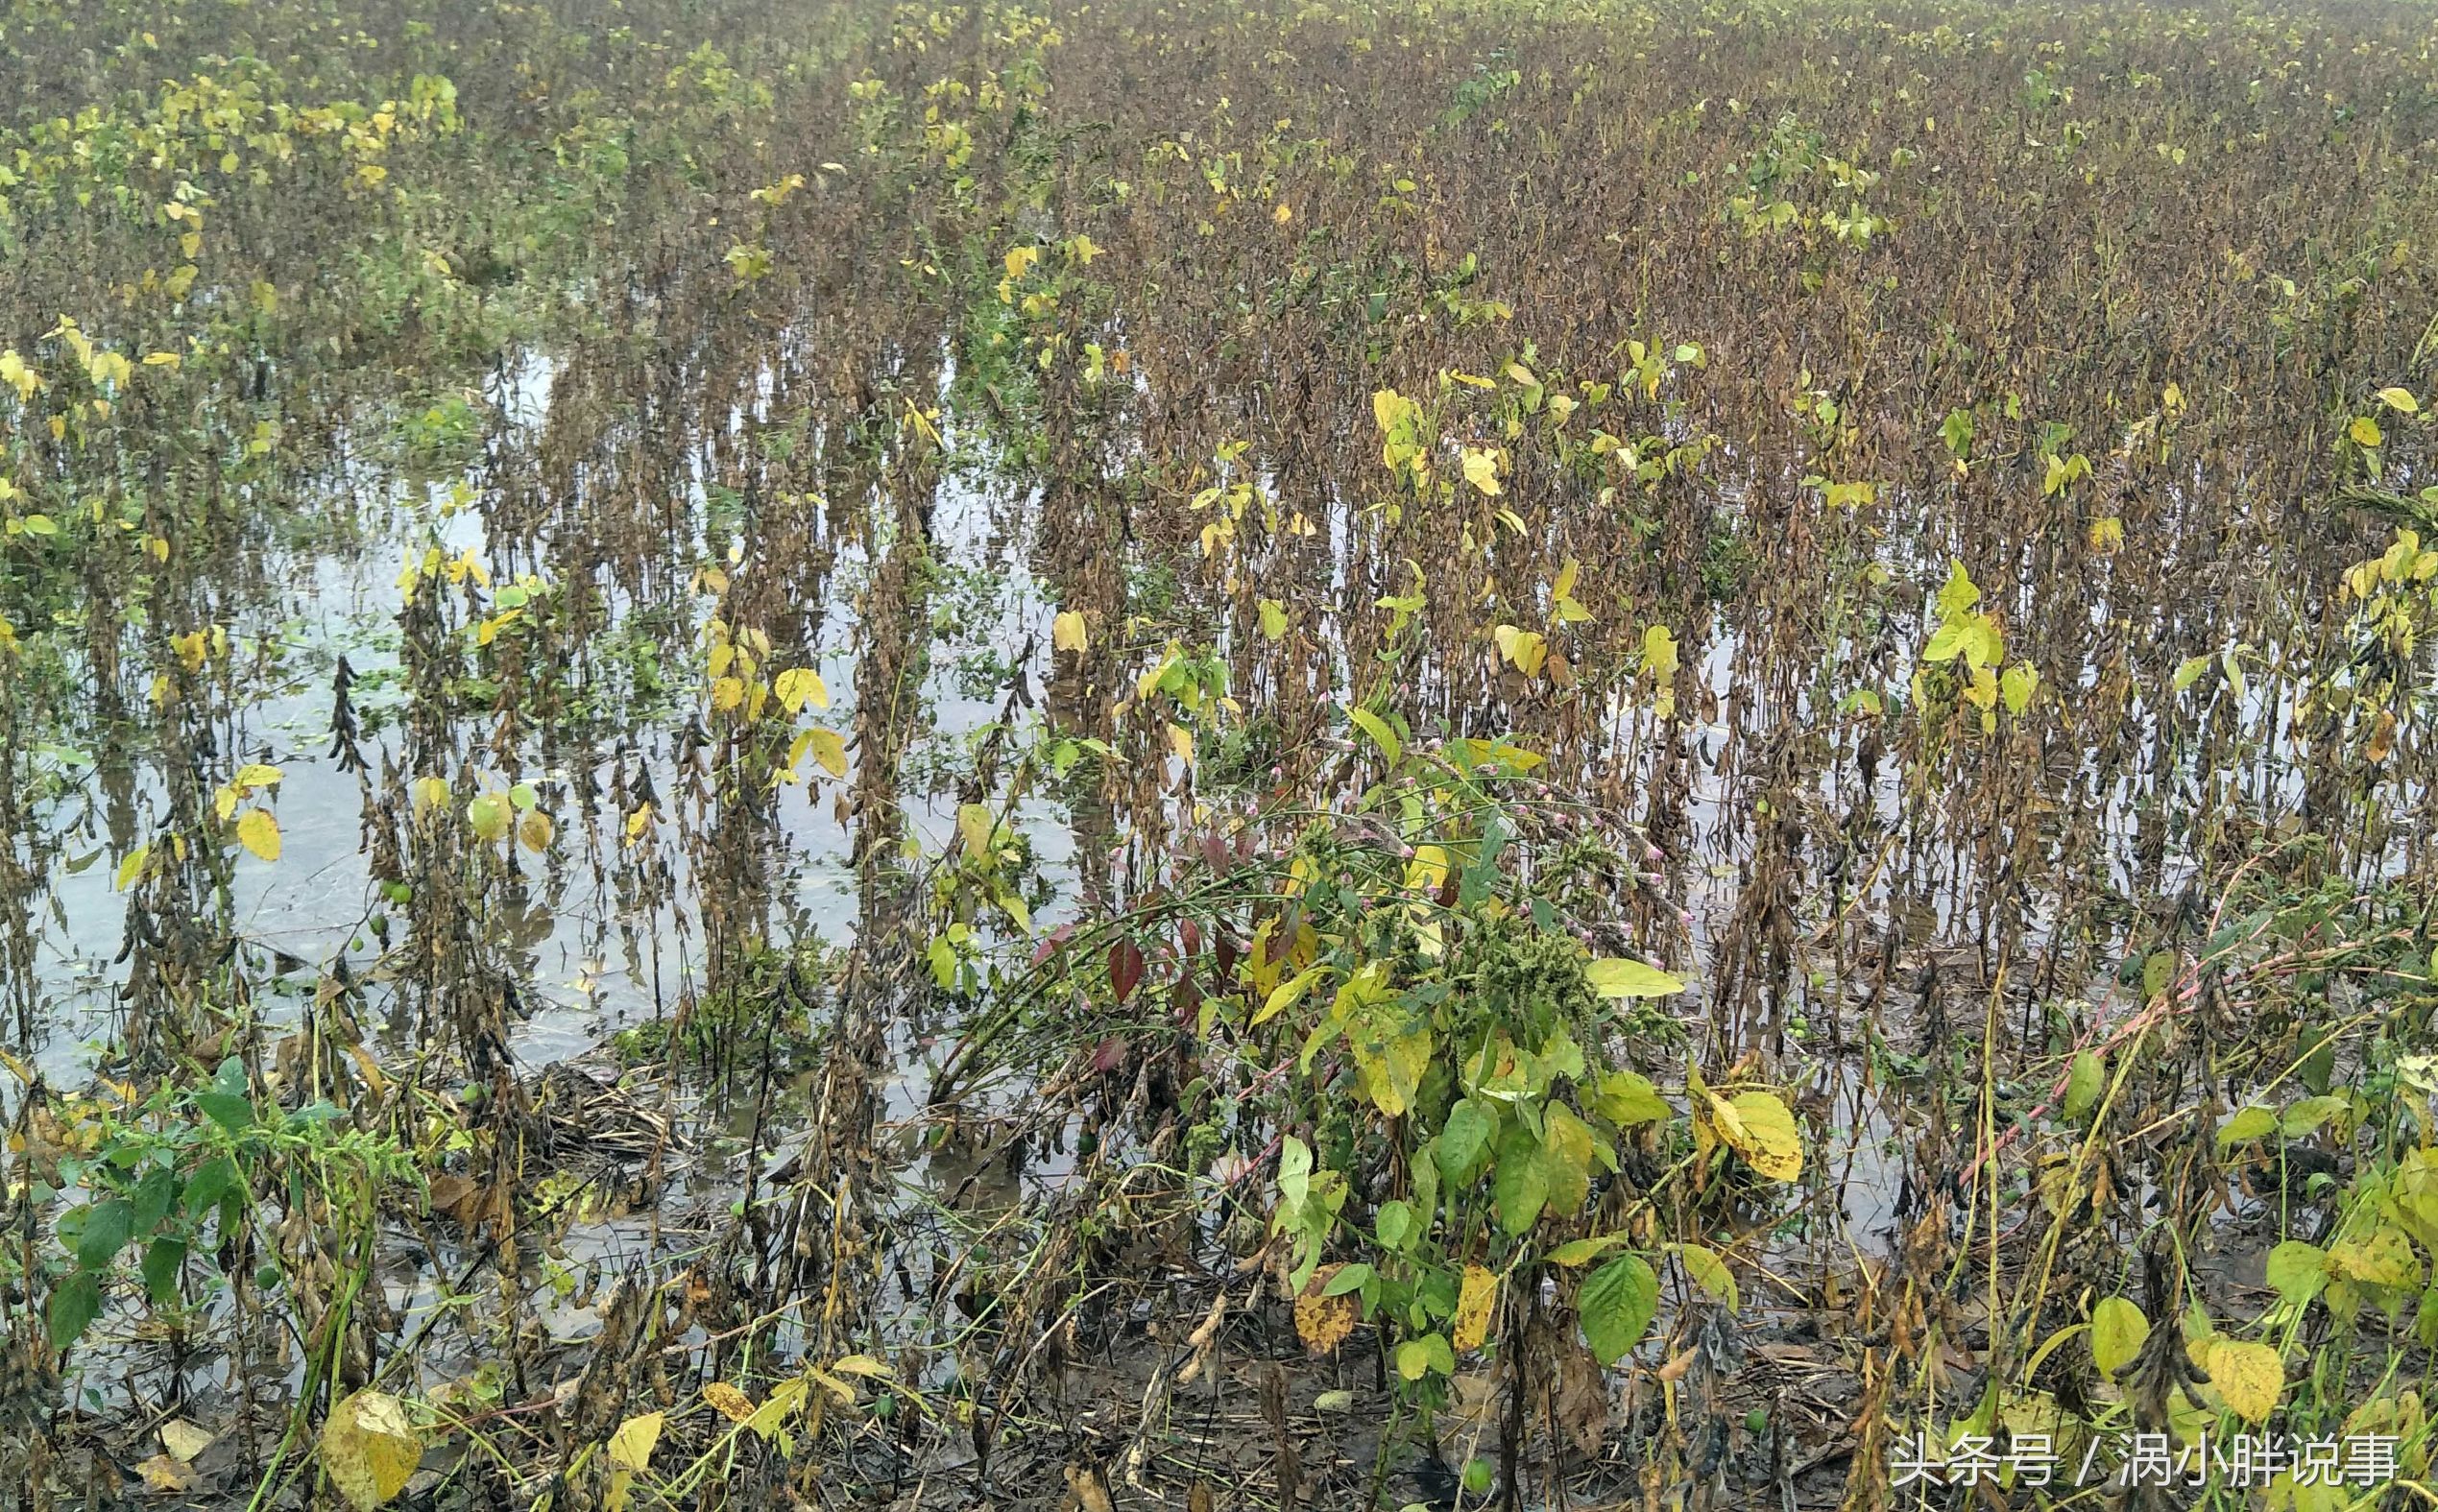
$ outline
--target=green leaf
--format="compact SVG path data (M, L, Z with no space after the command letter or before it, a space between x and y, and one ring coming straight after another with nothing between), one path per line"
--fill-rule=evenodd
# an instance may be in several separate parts
M2090 1050L2078 1051L2070 1064L2063 1108L2064 1116L2069 1123L2082 1124L2096 1106L2105 1085L2105 1067L2099 1056Z
M133 1206L125 1199L113 1198L87 1206L77 1248L78 1264L83 1268L98 1272L107 1270L133 1236Z
M187 1253L187 1246L182 1239L163 1238L153 1241L146 1249L141 1265L141 1271L148 1294L156 1304L168 1304L177 1298L179 1277Z
M1605 1074L1600 1078L1593 1111L1620 1129L1667 1120L1674 1111L1647 1078L1633 1071L1617 1071Z
M1373 1267L1365 1262L1352 1262L1340 1266L1324 1286L1321 1293L1324 1298L1334 1298L1357 1291L1371 1281L1375 1273Z
M2139 1308L2128 1299L2112 1296L2101 1299L2092 1308L2089 1341L2094 1362L2103 1376L2112 1378L2136 1357L2148 1336L2152 1326Z
M1393 1253L1402 1252L1413 1235L1415 1224L1412 1208L1403 1200L1392 1200L1382 1204L1375 1217L1375 1231L1382 1247Z
M176 1204L179 1194L179 1182L176 1173L167 1166L158 1166L150 1171L138 1185L133 1199L133 1221L134 1232L140 1235L149 1235L156 1229Z
M189 1217L199 1218L221 1204L226 1198L244 1191L244 1183L230 1157L221 1156L205 1163L188 1181L184 1192L184 1205Z
M1452 1184L1461 1184L1471 1177L1496 1128L1495 1116L1480 1103L1468 1097L1453 1105L1436 1140L1436 1162L1443 1177Z
M2237 1111L2218 1132L2217 1141L2221 1149L2261 1139L2278 1129L2278 1116L2274 1111L2264 1106L2253 1105Z
M1608 958L1590 961L1585 968L1585 973L1594 994L1606 998L1671 996L1685 990L1685 984L1679 979L1652 966L1627 958Z
M1381 749L1388 765L1393 768L1400 759L1402 747L1397 735L1384 719L1367 709L1357 708L1349 711L1350 720L1366 734Z
M1569 1241L1551 1251L1545 1258L1548 1262L1571 1268L1581 1266L1627 1241L1627 1235L1613 1234L1604 1236L1581 1238Z
M253 1123L253 1111L250 1098L216 1091L194 1093L195 1106L231 1134L242 1133Z
M1628 1255L1605 1265L1586 1279L1578 1294L1577 1305L1587 1343L1602 1366L1612 1365L1639 1344L1657 1309L1658 1284L1651 1265L1639 1256Z
M1530 1230L1537 1220L1549 1198L1548 1167L1542 1159L1540 1143L1520 1120L1507 1129L1498 1143L1493 1191L1502 1231L1509 1236L1519 1236Z
M1705 1292L1714 1298L1725 1303L1730 1311L1739 1310L1740 1293L1731 1271L1723 1259L1711 1250L1696 1245L1678 1244L1674 1248L1689 1278Z
M2328 1284L2328 1256L2318 1246L2300 1240L2287 1240L2276 1246L2269 1254L2266 1263L2266 1283L2289 1303L2306 1303L2318 1294Z
M1442 1375L1454 1375L1455 1361L1453 1349L1446 1335L1435 1332L1419 1338L1403 1341L1396 1350L1396 1366L1400 1378L1408 1381L1418 1381L1434 1370Z
M2142 979L2145 998L2154 998L2165 993L2174 981L2178 963L2175 951L2161 950L2151 953L2144 961Z
M2010 713L2018 716L2026 711L2040 681L2039 672L2027 662L2018 661L2006 669L2000 680L2002 696Z
M2288 1107L2279 1119L2279 1129L2287 1138L2299 1138L2315 1132L2331 1120L2351 1112L2351 1104L2343 1097L2329 1094L2305 1098Z
M52 1349L63 1352L76 1342L99 1313L102 1300L98 1281L92 1274L79 1269L65 1278L52 1290L47 1310L47 1325Z

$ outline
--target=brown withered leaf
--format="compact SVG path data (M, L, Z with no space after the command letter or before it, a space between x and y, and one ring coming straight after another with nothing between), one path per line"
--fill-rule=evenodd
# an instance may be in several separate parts
M1604 1439L1610 1415L1605 1376L1588 1350L1577 1345L1560 1353L1558 1386L1553 1405L1556 1424L1586 1457L1597 1455Z
M452 1174L444 1174L432 1178L429 1184L430 1211L470 1227L480 1217L479 1187L468 1177Z
M1114 1502L1105 1479L1098 1469L1080 1464L1070 1464L1064 1472L1072 1504L1079 1512L1114 1512Z

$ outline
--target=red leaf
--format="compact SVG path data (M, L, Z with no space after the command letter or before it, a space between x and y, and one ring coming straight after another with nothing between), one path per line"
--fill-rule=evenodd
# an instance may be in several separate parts
M1108 954L1108 968L1117 1004L1122 1006L1127 1001L1144 975L1146 965L1142 951L1130 940L1121 940L1111 946Z
M1071 923L1060 926L1040 941L1032 959L1032 964L1037 967L1071 941L1075 928L1074 924Z
M1093 1054L1092 1065L1095 1071L1104 1074L1114 1072L1123 1065L1128 1047L1127 1043L1121 1037L1111 1036L1100 1043Z

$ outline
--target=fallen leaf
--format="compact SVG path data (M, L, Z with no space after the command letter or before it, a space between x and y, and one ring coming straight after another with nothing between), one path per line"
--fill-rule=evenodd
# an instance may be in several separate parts
M377 1391L359 1391L334 1405L321 1434L321 1453L332 1483L359 1512L370 1512L399 1495L420 1462L423 1446L398 1399Z
M160 1427L159 1433L164 1448L171 1457L182 1463L192 1462L212 1441L215 1436L181 1418L169 1420Z
M1069 1465L1065 1471L1065 1478L1075 1505L1082 1512L1114 1512L1114 1503L1104 1478L1098 1470L1079 1465Z

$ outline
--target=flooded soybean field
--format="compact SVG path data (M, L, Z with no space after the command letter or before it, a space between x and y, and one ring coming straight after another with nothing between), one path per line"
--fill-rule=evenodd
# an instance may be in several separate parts
M2425 1501L2438 1327L2437 742L2438 16L2411 4L1140 0L892 7L810 0L0 0L0 1503L36 1508L1356 1508L2402 1507Z

